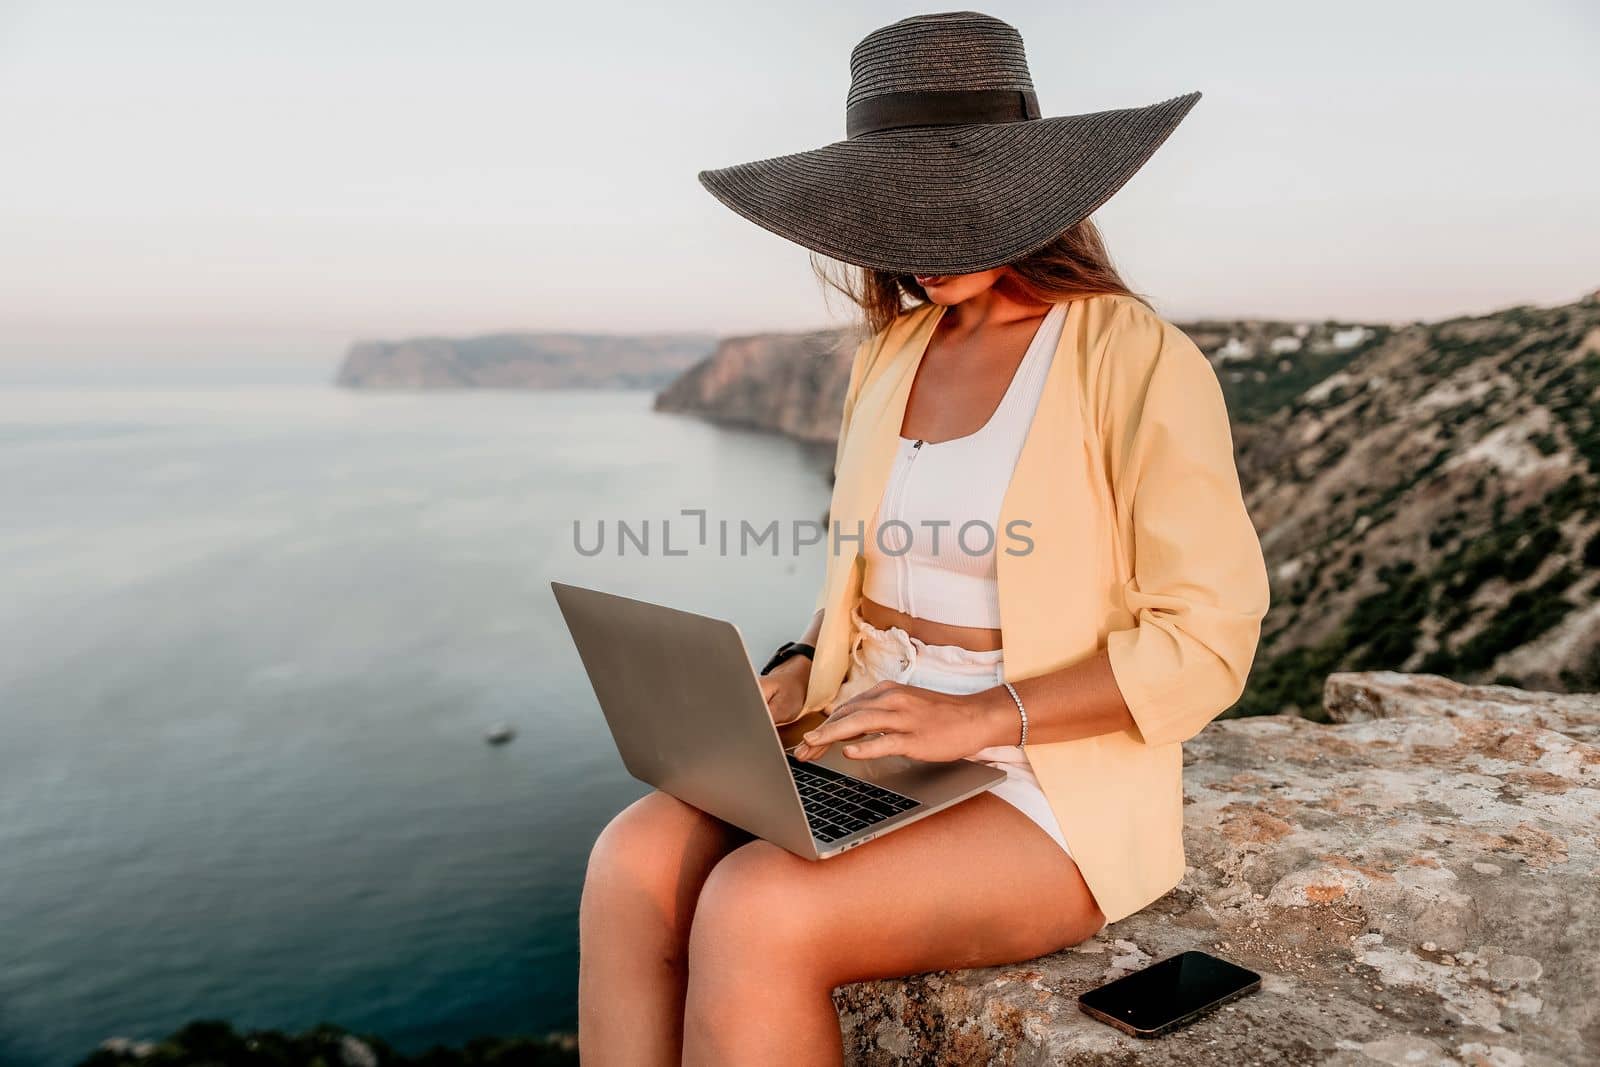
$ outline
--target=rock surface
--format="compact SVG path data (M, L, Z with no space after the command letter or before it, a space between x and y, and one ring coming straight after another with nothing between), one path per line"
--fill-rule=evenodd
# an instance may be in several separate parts
M1449 681L1383 674L1339 676L1328 685L1339 714L1365 720L1326 725L1286 716L1216 722L1185 748L1187 877L1171 894L1072 950L1015 966L845 986L835 993L851 1063L1144 1064L1448 1064L1540 1067L1600 1062L1600 885L1600 748L1553 725L1589 736L1594 700L1473 688L1452 699ZM1165 1038L1141 1042L1084 1017L1075 1006L1079 992L1189 948L1210 951L1262 973L1263 989Z
M1554 730L1590 744L1600 744L1600 694L1535 692L1502 685L1469 686L1437 675L1385 672L1335 673L1325 681L1324 707L1333 722L1355 722L1420 715L1500 720Z

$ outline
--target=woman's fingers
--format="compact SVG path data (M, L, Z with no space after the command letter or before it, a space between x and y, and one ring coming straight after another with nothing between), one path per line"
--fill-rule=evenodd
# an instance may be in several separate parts
M811 759L821 755L831 744L842 743L842 751L848 757L862 759L905 753L909 739L905 731L904 717L884 708L866 708L819 727L806 736L807 740L795 749L796 758Z
M814 745L825 745L870 733L893 729L896 715L888 709L878 706L868 706L844 715L835 716L807 733L804 738L807 743Z
M797 759L808 760L820 756L831 744L860 737L864 734L909 729L900 713L904 710L902 695L912 688L901 683L885 680L835 705L828 720L805 735L801 743L793 750Z
M875 737L843 744L842 750L845 755L853 759L867 759L906 754L907 735L898 733L886 733Z

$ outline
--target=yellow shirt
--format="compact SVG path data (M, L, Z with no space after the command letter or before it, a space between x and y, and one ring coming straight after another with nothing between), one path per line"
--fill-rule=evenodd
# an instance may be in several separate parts
M1212 366L1187 336L1132 298L1107 295L1071 301L1039 404L1003 501L997 528L997 579L1006 679L1013 681L1059 669L1104 648L1137 728L1081 740L1031 745L1024 749L1083 875L1109 922L1145 907L1177 884L1184 871L1181 743L1237 700L1245 686L1270 596L1260 541L1243 502L1224 399ZM848 669L851 608L860 596L864 565L858 533L868 535L891 465L913 377L945 307L928 303L910 310L856 348L841 422L831 507L827 572L816 606L825 612L805 702L807 711L832 701Z

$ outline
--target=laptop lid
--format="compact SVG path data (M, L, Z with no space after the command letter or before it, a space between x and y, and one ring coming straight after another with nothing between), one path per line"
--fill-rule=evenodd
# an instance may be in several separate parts
M767 711L754 668L736 626L729 622L615 594L554 581L550 583L627 771L633 776L727 822L800 855L815 856L815 845L778 735Z

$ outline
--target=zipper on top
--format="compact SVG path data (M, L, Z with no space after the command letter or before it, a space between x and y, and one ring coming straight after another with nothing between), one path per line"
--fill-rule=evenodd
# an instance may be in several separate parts
M907 614L915 614L915 604L910 586L910 569L907 557L914 543L914 533L907 533L907 542L903 550L894 557L901 600ZM924 441L917 438L907 454L906 462L900 473L892 510L892 517L904 521L902 516L912 465Z

